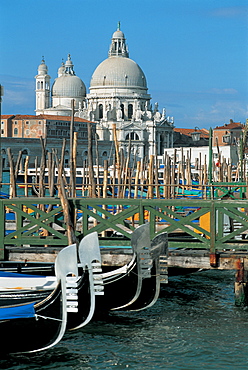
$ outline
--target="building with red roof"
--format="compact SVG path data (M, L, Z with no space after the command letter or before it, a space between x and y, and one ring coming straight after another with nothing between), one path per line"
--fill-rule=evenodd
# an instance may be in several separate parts
M224 124L223 126L218 126L213 129L213 145L220 146L233 145L237 145L240 139L240 137L245 127L245 125L240 123L241 122L234 122L233 122L232 118L228 124Z

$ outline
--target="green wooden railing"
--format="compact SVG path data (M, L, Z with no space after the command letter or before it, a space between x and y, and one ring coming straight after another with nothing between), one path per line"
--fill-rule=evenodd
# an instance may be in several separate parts
M169 236L169 248L198 248L205 249L213 253L219 250L227 249L234 250L248 250L248 200L193 200L129 199L71 198L69 202L72 219L77 217L78 221L75 223L76 235L79 239L90 232L95 231L100 235L100 245L130 245L131 232L139 224L150 222L151 237L160 232L167 231ZM2 227L0 234L1 248L0 259L4 258L4 246L23 246L27 245L34 246L65 246L68 242L66 233L67 229L64 219L63 209L59 198L28 198L0 199L0 220Z
M213 182L211 183L212 193L214 194L214 198L222 198L227 197L233 199L245 199L246 197L247 187L247 183L245 182L241 182L235 181L237 182Z

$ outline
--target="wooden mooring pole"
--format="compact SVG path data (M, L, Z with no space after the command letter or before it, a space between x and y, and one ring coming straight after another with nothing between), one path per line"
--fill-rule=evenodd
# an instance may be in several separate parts
M235 289L235 305L244 307L248 306L248 271L245 267L244 258L239 258L236 263L237 271L236 269Z

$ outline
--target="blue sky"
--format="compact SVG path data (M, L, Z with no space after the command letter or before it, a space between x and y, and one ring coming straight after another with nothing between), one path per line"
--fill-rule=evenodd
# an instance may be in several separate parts
M158 102L160 110L165 107L168 116L174 117L175 127L207 128L228 123L230 119L244 123L248 115L248 0L127 0L123 1L109 0L0 0L0 45L1 49L0 68L0 82L4 87L5 91L2 104L2 114L34 114L35 104L35 76L43 55L53 82L57 75L57 69L70 52L76 74L83 80L88 90L91 76L100 62L106 58L113 33L119 20L129 46L130 58L139 64L146 76L148 84L148 91L152 97L152 103Z

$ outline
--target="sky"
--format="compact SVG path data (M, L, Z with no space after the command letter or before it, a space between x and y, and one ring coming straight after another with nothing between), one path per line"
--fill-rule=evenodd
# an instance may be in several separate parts
M160 111L165 107L167 116L174 118L175 128L206 128L220 126L232 120L244 123L248 117L248 0L83 0L0 0L0 82L4 87L4 95L2 99L2 114L35 114L35 76L43 55L48 68L52 83L57 76L57 71L63 59L67 60L67 53L71 54L75 72L84 82L89 93L90 79L96 67L107 57L112 35L120 21L129 49L129 55L142 69L146 77L152 104L158 103Z

